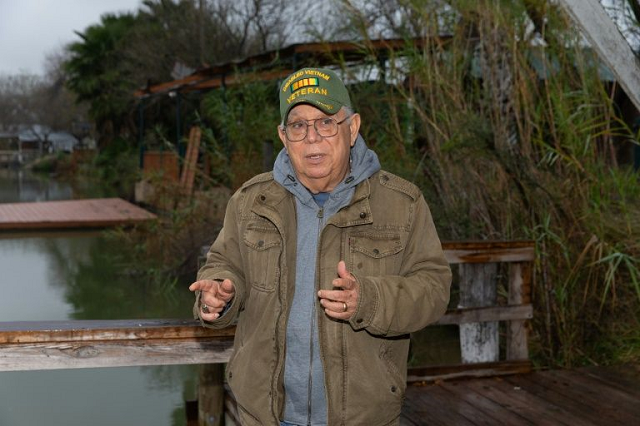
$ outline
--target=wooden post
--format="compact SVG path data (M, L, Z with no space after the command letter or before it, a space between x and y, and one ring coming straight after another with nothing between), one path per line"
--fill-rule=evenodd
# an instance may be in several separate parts
M598 0L561 0L560 3L583 31L597 52L614 74L617 80L637 109L640 110L640 62L629 45L605 10Z
M181 187L187 195L191 195L193 188L200 144L201 140L201 129L197 126L191 127L188 143L187 152L185 156L180 182Z
M202 364L200 370L198 392L198 426L219 426L223 424L224 412L224 364Z
M531 267L531 263L522 263L518 262L511 265L510 269L509 290L508 301L509 305L515 305L528 304L530 297ZM507 323L506 348L506 360L523 360L528 359L528 350L527 331L525 327L525 320L512 320Z
M482 263L478 264L459 264L460 294L459 308L483 307L494 306L497 302L497 290L496 285L497 263ZM460 324L460 342L462 363L498 362L499 358L499 345L498 322L483 322L481 323L472 323Z
M225 411L224 406L225 393L224 386L224 378L225 364L217 363L213 364L202 364L200 368L198 390L198 426L220 426L224 424ZM198 261L198 270L206 263L206 257L209 247L203 245Z

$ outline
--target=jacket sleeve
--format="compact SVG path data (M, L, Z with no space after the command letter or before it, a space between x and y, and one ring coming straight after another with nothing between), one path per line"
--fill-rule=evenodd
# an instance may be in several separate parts
M421 195L416 201L415 211L402 261L400 275L368 276L354 275L359 284L359 295L358 308L349 321L354 330L365 329L372 334L391 337L417 331L438 320L445 313L449 300L450 286L452 277L449 265L445 258L429 209L423 196Z
M214 321L206 321L201 318L200 303L200 292L196 292L196 299L193 309L194 318L199 319L203 326L218 329L227 327L235 321L244 302L245 293L245 280L241 265L242 257L240 250L241 238L238 219L240 215L240 208L242 195L239 191L232 197L227 206L223 227L208 252L206 262L200 269L197 275L197 280L213 280L222 281L229 278L235 286L235 294L231 304L221 317Z

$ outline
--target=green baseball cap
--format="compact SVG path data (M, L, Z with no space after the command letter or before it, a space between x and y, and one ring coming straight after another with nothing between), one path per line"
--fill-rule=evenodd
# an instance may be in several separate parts
M351 101L347 90L343 82L334 71L321 68L304 68L293 73L287 77L281 85L279 94L281 117L284 121L288 114L293 107L302 103L306 103L318 108L328 115L332 115L336 113L344 106L351 108Z

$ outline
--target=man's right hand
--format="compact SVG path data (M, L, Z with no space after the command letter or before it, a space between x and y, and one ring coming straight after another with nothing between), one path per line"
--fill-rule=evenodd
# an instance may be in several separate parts
M197 281L190 285L189 291L201 291L200 302L201 318L206 321L212 321L218 319L226 304L235 296L235 287L231 280L227 279L221 282L212 280L203 280Z

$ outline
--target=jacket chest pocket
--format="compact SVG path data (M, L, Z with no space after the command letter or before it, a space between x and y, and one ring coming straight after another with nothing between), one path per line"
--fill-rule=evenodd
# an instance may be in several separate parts
M259 228L249 228L244 232L243 241L247 249L248 271L244 271L249 281L254 289L267 292L274 291L280 276L280 271L279 262L282 249L282 242L279 234L276 229L269 229L263 227Z
M364 233L362 234L354 234L349 237L349 251L352 271L356 274L367 275L393 275L399 273L401 264L401 253L405 247L399 233Z

